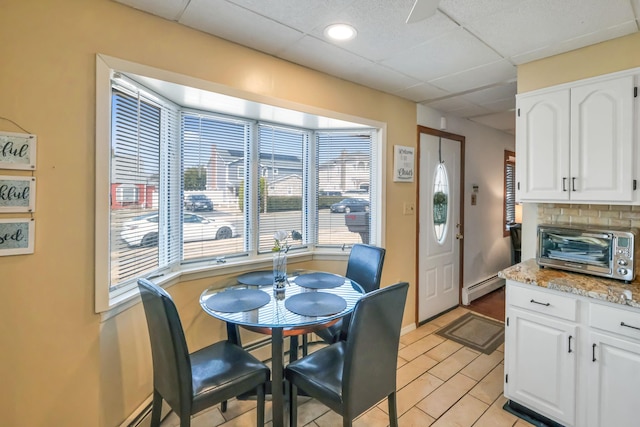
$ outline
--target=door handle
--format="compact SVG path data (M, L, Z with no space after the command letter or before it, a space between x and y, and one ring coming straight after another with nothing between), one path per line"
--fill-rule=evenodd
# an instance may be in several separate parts
M562 190L563 192L567 191L566 187L566 183L567 179L568 178L564 177L562 179Z

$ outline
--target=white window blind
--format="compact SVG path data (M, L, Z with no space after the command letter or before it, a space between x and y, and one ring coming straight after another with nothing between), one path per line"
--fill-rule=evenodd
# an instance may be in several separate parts
M259 230L258 243L258 252L270 252L274 245L274 233L281 230L289 233L288 243L294 248L303 245L305 231L303 225L303 212L305 208L307 165L305 161L309 138L309 131L283 127L260 123L258 127L259 164L258 183L258 197L259 215L258 226Z
M370 209L375 206L375 192L372 187L372 167L374 151L373 146L373 132L316 132L317 166L317 232L319 245L350 245L354 243L375 241L372 235L373 223Z
M182 150L184 205L185 210L183 228L183 257L185 261L204 258L228 256L245 252L246 223L243 219L244 197L246 183L244 175L246 156L245 149L250 138L250 122L199 113L184 112L182 116Z
M175 146L165 141L173 140L175 144L178 139L175 112L150 97L114 84L112 92L112 101L110 181L111 185L110 224L111 235L110 290L132 281L138 277L151 274L167 266L178 257L177 250L169 245L165 236L170 232L172 199L175 186L168 171L172 159L177 159Z

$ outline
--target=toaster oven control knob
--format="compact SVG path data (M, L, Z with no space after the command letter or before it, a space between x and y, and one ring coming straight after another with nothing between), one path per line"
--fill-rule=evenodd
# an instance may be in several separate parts
M619 272L617 273L623 276L627 274L627 269L625 268L618 268L617 272Z
M627 260L621 259L619 260L618 261L618 265L623 266L629 265L628 264Z

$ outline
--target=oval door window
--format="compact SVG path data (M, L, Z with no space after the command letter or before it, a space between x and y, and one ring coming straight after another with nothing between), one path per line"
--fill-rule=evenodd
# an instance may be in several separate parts
M445 238L447 229L449 191L447 173L444 163L439 163L436 167L434 175L433 200L433 221L435 236L438 243L442 244Z

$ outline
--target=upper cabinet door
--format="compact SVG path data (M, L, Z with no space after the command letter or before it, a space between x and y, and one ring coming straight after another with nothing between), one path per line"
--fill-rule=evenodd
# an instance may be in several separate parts
M634 83L633 76L626 76L612 80L579 86L571 89L571 200L591 202L592 201L633 202L634 157L633 142L633 99Z
M569 199L570 131L569 121L570 117L570 92L568 88L563 90L537 95L519 97L517 109L516 154L517 158L516 173L516 201L565 201Z

